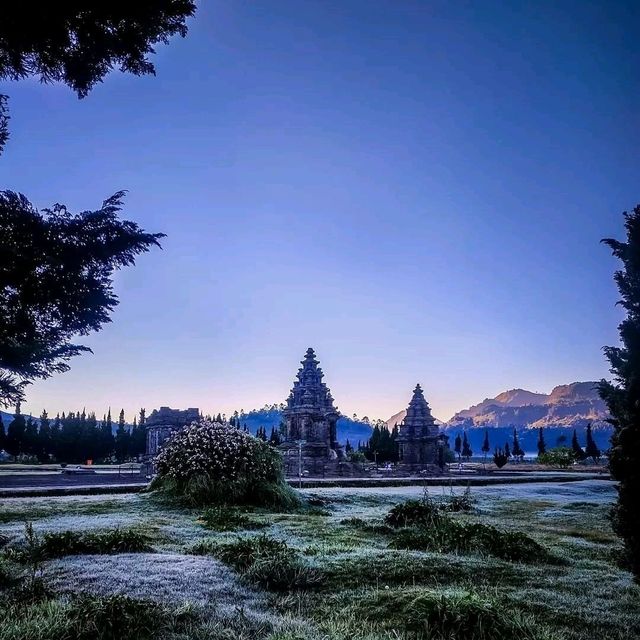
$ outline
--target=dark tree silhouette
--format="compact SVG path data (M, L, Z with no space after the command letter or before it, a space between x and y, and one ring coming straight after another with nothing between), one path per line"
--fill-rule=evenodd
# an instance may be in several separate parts
M576 460L581 461L585 460L586 456L584 451L580 445L578 439L577 435L577 431L578 430L574 429L572 439L572 449L575 456Z
M538 456L544 455L546 452L546 445L544 437L544 432L543 427L539 427L539 433L537 445L538 451Z
M514 458L522 460L524 456L524 452L520 446L516 428L514 428L513 435L514 433L513 439L513 443L512 454Z
M601 455L601 453L593 437L592 430L592 426L590 422L586 428L586 439L585 456L588 458L592 458L593 462L597 462Z
M0 192L0 255L2 259L0 277L0 404L8 405L23 399L25 386L35 379L41 379L70 369L66 361L90 348L71 342L73 336L86 335L110 321L110 314L119 302L113 290L112 276L115 270L135 263L135 257L155 246L164 235L145 233L136 223L118 219L124 193L120 192L105 201L99 210L72 214L62 204L42 211L37 211L24 196L10 191Z
M625 559L634 575L636 582L640 583L640 475L640 250L640 204L631 213L625 212L626 243L611 238L603 240L611 249L614 256L622 261L622 269L616 271L614 278L621 296L619 303L628 314L619 326L621 346L604 348L614 379L613 383L602 380L599 386L600 395L607 404L614 429L609 452L609 468L613 477L617 482L618 499L613 512L613 526L625 544Z
M507 464L509 457L504 450L500 448L496 448L494 452L493 460L497 467L500 468L504 467Z
M14 419L9 423L5 440L5 451L16 458L24 452L24 441L26 426L25 418L20 411L20 404L18 403L15 410Z
M457 455L458 455L458 459L460 459L462 451L462 440L460 436L460 434L457 434L455 439L454 442L454 449Z
M191 0L137 0L133 2L87 0L83 2L56 2L40 3L35 11L31 4L24 2L4 3L0 23L0 80L17 80L36 75L42 82L62 82L75 91L81 99L114 68L136 75L155 74L155 68L148 56L154 53L154 44L168 42L171 37L177 34L184 37L187 32L186 21L195 11L195 3ZM7 130L6 95L0 104L0 154L8 136Z
M463 433L462 454L461 452L462 457L468 461L472 457L473 453L470 446L467 436L466 431Z
M490 449L489 436L488 429L485 429L484 439L483 442L482 449L481 449L484 455L485 461L486 461L487 454L489 453Z

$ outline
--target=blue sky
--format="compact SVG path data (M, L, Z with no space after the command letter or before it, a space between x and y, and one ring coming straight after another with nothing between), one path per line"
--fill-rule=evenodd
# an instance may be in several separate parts
M163 250L141 257L136 267L117 274L120 303L109 326L85 341L95 353L74 359L71 371L30 387L25 411L124 408L128 412L165 405L225 412L284 400L306 347L315 347L338 406L344 413L385 417L406 406L416 381L422 384L436 416L446 420L456 410L512 387L548 392L554 385L608 375L601 347L616 342L617 296L611 277L616 264L598 240L623 233L620 213L640 201L639 45L640 7L632 2L434 2L277 0L270 2L201 2L186 39L175 39L155 56L157 76L142 78L113 73L83 101L63 86L41 86L35 80L0 86L11 97L11 139L0 162L2 186L23 192L40 207L59 201L74 209L92 209L117 189L129 189L124 215L149 230L167 232Z

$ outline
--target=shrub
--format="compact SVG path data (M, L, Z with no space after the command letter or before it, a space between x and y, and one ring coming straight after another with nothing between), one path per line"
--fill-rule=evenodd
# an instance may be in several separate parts
M384 628L398 632L404 632L425 640L448 640L455 638L470 640L534 640L541 635L538 627L531 621L511 611L505 611L493 600L482 598L471 592L463 590L438 590L423 589L419 590L376 591L371 597L363 598L357 606L357 612L365 619L380 623Z
M11 549L10 557L20 562L27 563L71 555L92 554L108 554L132 552L146 552L152 549L146 535L131 529L115 529L101 532L81 532L69 531L44 533L35 544L27 544Z
M13 603L0 612L3 617L3 623L0 627L0 640L23 640L27 638L37 640L124 640L149 640L157 637L165 630L178 630L188 621L183 614L173 612L160 604L119 595L106 597L86 596L75 597L69 600L53 600L49 599L27 605Z
M499 469L504 467L508 462L510 456L506 451L501 448L496 448L494 452L493 459L494 463Z
M387 514L384 521L389 526L398 528L410 526L419 524L428 526L436 524L441 518L441 508L436 502L430 499L424 499L422 500L411 500L395 505Z
M543 454L539 455L537 459L540 464L563 468L567 468L574 464L576 460L576 454L571 448L565 447L558 447L549 450Z
M535 563L555 560L541 545L524 533L518 532L502 531L492 526L479 523L460 523L443 516L438 522L429 527L413 527L400 530L389 544L392 548L412 550L424 550L447 553L476 551L489 554L504 560Z
M247 504L283 508L299 507L300 501L295 491L284 482L281 457L278 451L266 443L235 427L201 420L176 432L165 444L155 460L158 473L152 484L152 488L182 499L191 505L200 506L215 504Z
M269 590L280 591L309 589L322 584L324 577L319 571L304 564L296 552L285 543L263 534L259 536L238 539L232 542L217 544L213 541L206 540L190 549L193 554L210 554L239 571L245 580Z
M199 522L208 528L217 531L233 531L239 529L259 529L268 526L268 523L257 520L249 515L238 510L224 505L207 508L199 518Z

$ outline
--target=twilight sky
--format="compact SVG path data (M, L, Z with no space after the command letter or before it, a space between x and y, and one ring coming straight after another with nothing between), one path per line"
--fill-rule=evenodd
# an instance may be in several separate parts
M555 385L608 375L601 347L617 341L613 259L599 239L623 234L621 212L640 201L639 41L640 7L637 2L445 2L381 0L269 0L258 3L222 0L201 3L186 39L175 39L155 56L157 77L138 78L114 72L82 102L68 88L28 82L0 85L10 96L11 137L0 163L1 187L23 192L39 207L62 201L74 210L95 208L117 189L129 189L124 216L168 235L163 246L116 276L120 305L108 327L84 341L95 352L72 360L72 371L30 387L25 412L82 410L133 412L141 408L198 406L205 412L245 410L285 399L306 347L314 346L341 411L384 418L405 407L418 380L437 417L447 419L457 410L514 386L547 392Z

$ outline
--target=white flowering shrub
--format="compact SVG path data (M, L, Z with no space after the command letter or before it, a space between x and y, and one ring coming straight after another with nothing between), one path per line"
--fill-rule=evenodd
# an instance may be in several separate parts
M183 498L193 505L220 504L251 504L261 506L293 506L298 500L296 494L284 481L280 453L267 443L233 426L206 421L199 421L191 424L173 434L163 446L155 460L157 472L152 488Z

